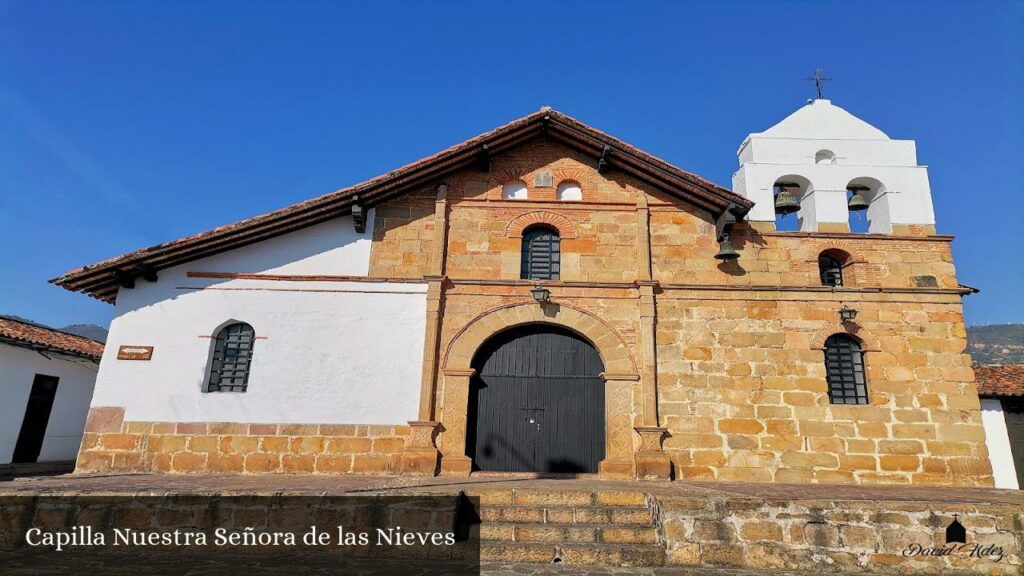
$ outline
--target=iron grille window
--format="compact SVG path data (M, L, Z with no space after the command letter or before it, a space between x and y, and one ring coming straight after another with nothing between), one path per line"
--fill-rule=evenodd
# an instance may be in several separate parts
M836 334L829 337L825 343L825 355L826 375L830 402L834 404L868 404L867 387L863 353L859 343L850 336L843 334Z
M523 235L521 266L521 278L537 280L558 280L560 271L560 237L557 231L548 227L534 227L525 231Z
M215 336L213 356L206 392L245 392L249 375L255 336L253 328L245 323L233 323L222 328Z
M821 284L828 286L843 286L843 268L842 263L837 257L824 253L820 255L818 260Z

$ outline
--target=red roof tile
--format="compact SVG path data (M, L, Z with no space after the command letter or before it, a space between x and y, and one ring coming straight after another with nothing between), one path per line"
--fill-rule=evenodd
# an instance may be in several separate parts
M66 353L91 359L99 360L103 352L104 344L100 342L39 325L0 316L0 342L42 350L47 350Z
M729 208L738 215L745 214L753 205L752 201L697 175L690 173L558 111L543 107L538 111L427 157L364 182L271 212L181 239L132 252L70 271L49 281L70 290L81 292L110 303L114 302L120 284L132 286L136 276L155 278L157 271L263 240L351 213L354 203L367 208L427 183L439 183L446 174L480 164L482 159L511 149L531 139L544 135L604 161L610 168L630 174L712 213L717 216Z
M1020 396L1024 396L1024 363L1014 365L986 365L975 367L976 380L980 396L985 397Z

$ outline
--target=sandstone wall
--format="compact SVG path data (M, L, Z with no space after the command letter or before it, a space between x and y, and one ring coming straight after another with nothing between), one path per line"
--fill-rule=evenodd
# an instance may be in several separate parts
M409 426L313 424L257 424L214 422L186 423L123 421L124 409L99 407L91 409L75 472L148 471L179 473L325 473L385 474L398 472L406 438L410 433Z

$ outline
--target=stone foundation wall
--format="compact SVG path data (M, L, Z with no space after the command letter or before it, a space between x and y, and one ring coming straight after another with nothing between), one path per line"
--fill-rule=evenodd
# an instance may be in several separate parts
M824 570L843 573L904 574L983 574L991 576L1021 574L1022 565L1020 534L1024 534L1024 513L1019 506L1000 504L969 504L930 502L808 500L738 498L660 498L658 503L667 550L668 565L771 569ZM954 513L967 531L966 544L946 544L945 530L954 521Z
M91 408L75 472L146 471L177 473L252 473L383 474L398 473L401 468L401 458L410 431L408 426L378 425L202 423L144 422L123 420L124 409L117 407Z

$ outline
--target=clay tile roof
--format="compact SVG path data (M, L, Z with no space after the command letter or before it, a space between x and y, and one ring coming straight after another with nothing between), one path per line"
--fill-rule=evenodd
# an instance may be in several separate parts
M1024 396L1024 363L1014 365L983 365L975 368L976 380L979 391L979 396L988 397Z
M103 352L104 344L94 340L64 332L47 327L6 317L0 317L0 342L45 351L61 352L94 360L99 360Z
M729 209L739 217L751 209L753 202L693 173L688 172L556 110L545 107L538 111L426 157L366 181L274 211L181 239L139 250L70 271L49 281L69 290L80 292L109 303L114 302L120 285L132 286L137 277L155 279L157 271L280 235L351 213L353 205L368 208L408 191L441 182L444 176L457 170L487 165L489 157L509 150L534 138L545 136L575 149L613 169L629 174L717 216Z

